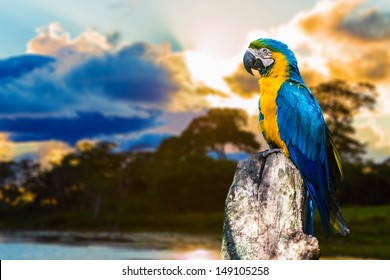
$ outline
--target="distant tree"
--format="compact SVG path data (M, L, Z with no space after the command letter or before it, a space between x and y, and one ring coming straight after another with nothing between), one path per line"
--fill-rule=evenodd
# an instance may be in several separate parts
M0 188L4 187L8 181L10 181L14 179L16 175L13 167L15 164L14 162L10 161L5 161L7 162L1 161L0 162Z
M9 161L1 161L0 164L0 206L1 206L0 210L7 210L12 199L9 198L11 189L10 187L11 183L15 177L15 175L13 167L14 163Z
M326 122L333 134L335 141L339 148L341 156L345 160L351 160L353 161L360 160L362 155L365 153L366 144L359 141L355 136L355 129L352 124L354 116L361 110L364 109L373 110L376 102L376 98L378 94L374 85L364 82L353 84L348 84L347 82L340 80L335 80L322 83L311 89L318 100L324 113Z
M85 205L85 189L80 179L82 174L78 164L80 163L77 153L70 153L63 158L61 162L54 165L49 169L43 169L30 184L32 187L31 189L36 193L35 206L39 208L44 207L56 208L64 210L76 209L81 205Z
M93 214L94 218L99 218L103 203L107 201L112 195L118 184L119 167L121 162L120 158L114 155L113 150L116 146L116 144L111 142L100 142L95 144L84 147L79 147L76 153L76 160L78 160L77 166L79 174L78 180L91 200L90 203L93 209Z
M38 172L39 164L36 163L30 160L22 160L18 162L9 161L11 162L0 162L0 196L1 206L2 210L20 209L26 206L30 206L33 202L34 196L35 196L31 188L31 184L30 183L36 180Z
M186 158L190 154L204 154L205 150L203 146L197 146L189 141L181 135L179 136L173 136L169 138L163 140L160 144L157 150L156 156L159 158L163 158L175 160L182 160ZM169 164L169 162L166 163Z
M390 174L390 158L381 163L367 162L353 162L355 163L346 162L343 164L344 174L344 179L342 187L339 190L339 195L342 205L348 204L353 205L382 205L390 203L390 177L387 175Z
M60 163L55 165L49 170L43 170L36 178L33 189L37 195L36 206L55 206L60 209L67 210L85 210L92 214L94 218L99 218L102 208L108 208L106 204L111 203L112 199L117 197L117 194L122 182L122 164L124 161L124 153L114 153L113 150L116 144L109 142L102 142L96 143L86 142L77 145L75 152L71 153L64 157Z
M171 161L169 167L165 165L158 159L152 167L159 168L159 173L155 172L156 177L154 195L161 211L175 214L188 213L202 213L216 211L223 211L224 203L229 186L233 177L236 166L235 162L227 160L216 160L206 155L200 154L191 154L181 161Z
M249 116L242 110L236 109L210 109L206 115L193 119L186 129L178 136L165 139L160 145L156 152L142 157L141 162L137 160L132 163L137 165L139 169L133 168L138 183L142 183L154 202L153 206L157 205L160 211L178 214L179 213L198 212L222 211L228 186L231 182L236 163L226 160L226 146L231 145L242 151L253 152L260 148L254 134L245 130ZM217 155L218 161L208 156L208 152L213 152Z
M248 116L244 111L239 109L219 108L209 109L206 115L193 119L189 125L180 136L179 139L171 140L171 143L176 140L176 145L180 143L184 145L189 152L200 153L215 152L218 158L222 159L226 158L226 148L228 144L232 145L242 151L249 152L254 152L260 148L260 144L257 142L254 134L244 129L248 121Z

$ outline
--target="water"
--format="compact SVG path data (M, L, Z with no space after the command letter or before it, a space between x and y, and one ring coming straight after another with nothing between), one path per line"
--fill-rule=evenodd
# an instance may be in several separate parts
M38 259L45 260L117 260L156 259L154 260L165 259L175 260L182 259L218 259L218 253L214 250L200 248L186 251L177 250L144 248L143 249L125 248L114 246L88 245L89 246L55 244L50 244L18 242L12 242L10 243L4 243L0 244L0 259L5 260L34 260Z
M210 245L202 246L198 244L194 246L185 246L188 248L155 248L155 242L148 247L145 243L140 246L136 244L131 245L127 244L96 244L64 243L46 243L34 242L30 240L10 239L5 239L0 237L0 259L3 260L205 260L220 259L220 248L214 245L210 249ZM329 257L324 259L357 259L349 257Z
M31 239L9 238L0 238L0 259L5 260L101 260L135 260L139 259L144 260L148 259L157 260L163 259L167 260L194 259L203 260L220 258L220 253L219 248L214 245L198 243L192 245L187 242L183 242L183 237L180 241L182 246L173 245L173 243L165 244L162 246L161 242L150 242L150 239L146 242L126 243L112 243L106 244L102 243L72 242L63 243L59 242L37 242Z

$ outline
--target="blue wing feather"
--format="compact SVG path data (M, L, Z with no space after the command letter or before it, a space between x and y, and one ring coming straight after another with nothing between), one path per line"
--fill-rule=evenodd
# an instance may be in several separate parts
M290 154L290 157L301 173L308 193L307 197L306 222L305 228L308 233L312 234L313 211L314 209L313 204L318 209L326 235L329 234L328 192L329 186L329 171L328 162L326 154L326 127L319 104L306 86L292 81L287 81L280 87L276 101L277 107L277 120L280 136L284 142Z

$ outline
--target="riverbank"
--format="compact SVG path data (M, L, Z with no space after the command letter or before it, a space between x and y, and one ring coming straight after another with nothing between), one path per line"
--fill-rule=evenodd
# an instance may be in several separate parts
M157 213L140 215L128 214L118 215L110 213L103 213L97 218L87 212L65 211L42 211L40 212L20 212L10 213L0 216L0 231L9 230L20 230L18 231L31 230L45 231L50 230L88 232L86 231L98 232L173 232L211 234L222 234L223 222L223 212L210 213L202 214L198 213L180 214L174 215Z
M174 215L168 216L160 215L128 216L103 216L98 220L94 220L77 213L66 212L68 213L47 213L38 215L37 213L24 213L0 218L0 232L3 239L17 238L43 242L93 243L98 244L107 243L133 246L150 246L150 244L156 248L167 248L173 246L187 248L200 247L220 249L223 221L223 213ZM334 234L327 239L324 235L319 217L316 217L315 228L315 236L319 239L322 258L339 258L390 259L390 205L382 206L366 206L346 207L342 208L346 222L352 233L347 238Z
M136 248L170 249L181 250L186 250L194 248L216 249L221 247L221 236L213 234L189 234L169 232L131 232L89 231L69 231L47 230L29 230L25 231L15 230L2 230L0 233L0 241L3 242L19 240L46 243L86 244L105 244L125 246L130 246Z
M61 259L65 260L80 259L157 259L174 259L181 260L185 259L212 260L217 260L221 258L220 250L221 242L220 237L213 235L198 235L178 233L169 233L165 232L159 233L153 232L131 233L109 232L88 232L66 231L2 231L0 234L0 259L25 259L29 260L38 259ZM366 259L343 255L336 256L321 256L321 260Z

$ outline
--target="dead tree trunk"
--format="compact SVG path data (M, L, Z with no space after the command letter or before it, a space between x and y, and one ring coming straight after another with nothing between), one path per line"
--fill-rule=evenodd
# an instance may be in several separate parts
M248 159L239 163L225 203L224 231L222 245L222 259L245 259L249 260L260 259L266 260L277 259L318 259L320 252L318 241L315 237L303 234L303 214L305 190L300 174L290 159L278 150L269 150L262 153L254 154Z

